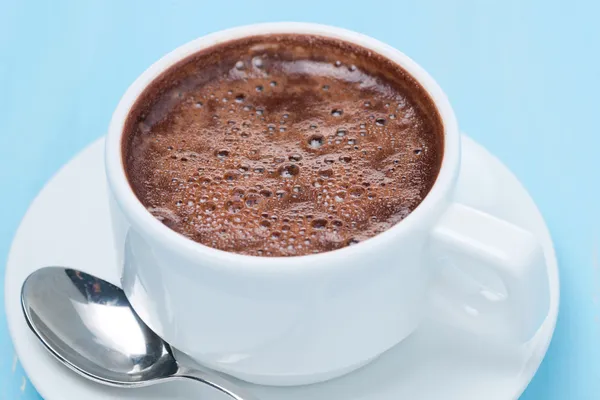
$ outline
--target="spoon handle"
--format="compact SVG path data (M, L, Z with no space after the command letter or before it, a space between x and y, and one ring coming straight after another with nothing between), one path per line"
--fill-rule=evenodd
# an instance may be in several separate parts
M225 394L230 398L236 400L258 400L258 398L250 394L245 390L239 387L231 382L216 375L202 371L188 368L187 367L179 366L178 370L170 377L175 378L181 378L194 380L207 385Z

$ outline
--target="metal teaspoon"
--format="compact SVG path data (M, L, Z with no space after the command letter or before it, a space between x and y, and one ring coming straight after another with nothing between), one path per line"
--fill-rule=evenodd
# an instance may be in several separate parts
M174 379L191 379L210 386L236 400L258 400L230 382L216 375L180 366L172 354L171 347L146 326L136 314L121 289L101 279L76 270L59 267L46 267L31 274L23 284L21 296L22 307L29 326L50 352L61 362L82 376L100 383L123 388L148 386Z

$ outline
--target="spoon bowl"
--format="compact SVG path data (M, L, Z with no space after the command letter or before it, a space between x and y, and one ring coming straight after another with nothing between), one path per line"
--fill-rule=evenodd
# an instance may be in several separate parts
M28 325L49 351L64 364L79 374L97 382L117 387L133 387L146 386L172 379L189 378L208 385L236 400L257 400L252 396L245 393L230 382L214 374L187 368L178 364L169 345L158 336L138 317L121 289L111 283L77 270L59 267L45 267L31 274L22 285L21 302Z

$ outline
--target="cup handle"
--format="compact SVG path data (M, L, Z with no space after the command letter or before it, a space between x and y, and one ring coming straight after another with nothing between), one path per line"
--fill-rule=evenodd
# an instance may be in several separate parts
M533 234L508 222L465 205L454 203L448 208L432 231L432 244L436 255L440 255L442 263L453 268L443 268L440 275L441 283L434 292L434 304L442 308L446 318L477 334L524 343L533 337L542 324L549 310L550 296L546 265L542 247Z

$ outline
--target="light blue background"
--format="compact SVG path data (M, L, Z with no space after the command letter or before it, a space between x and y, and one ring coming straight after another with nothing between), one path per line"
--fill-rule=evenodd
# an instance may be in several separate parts
M456 111L462 129L502 159L522 181L538 204L555 240L562 280L562 303L556 333L545 361L522 399L600 399L600 117L600 2L527 0L475 1L328 0L163 1L22 1L0 0L0 269L2 273L12 237L31 200L55 171L76 153L105 132L113 109L129 84L156 59L177 46L212 31L248 23L286 20L309 21L337 25L365 33L398 47L426 68L446 91ZM2 294L0 301L0 400L39 398L15 359L5 320Z

